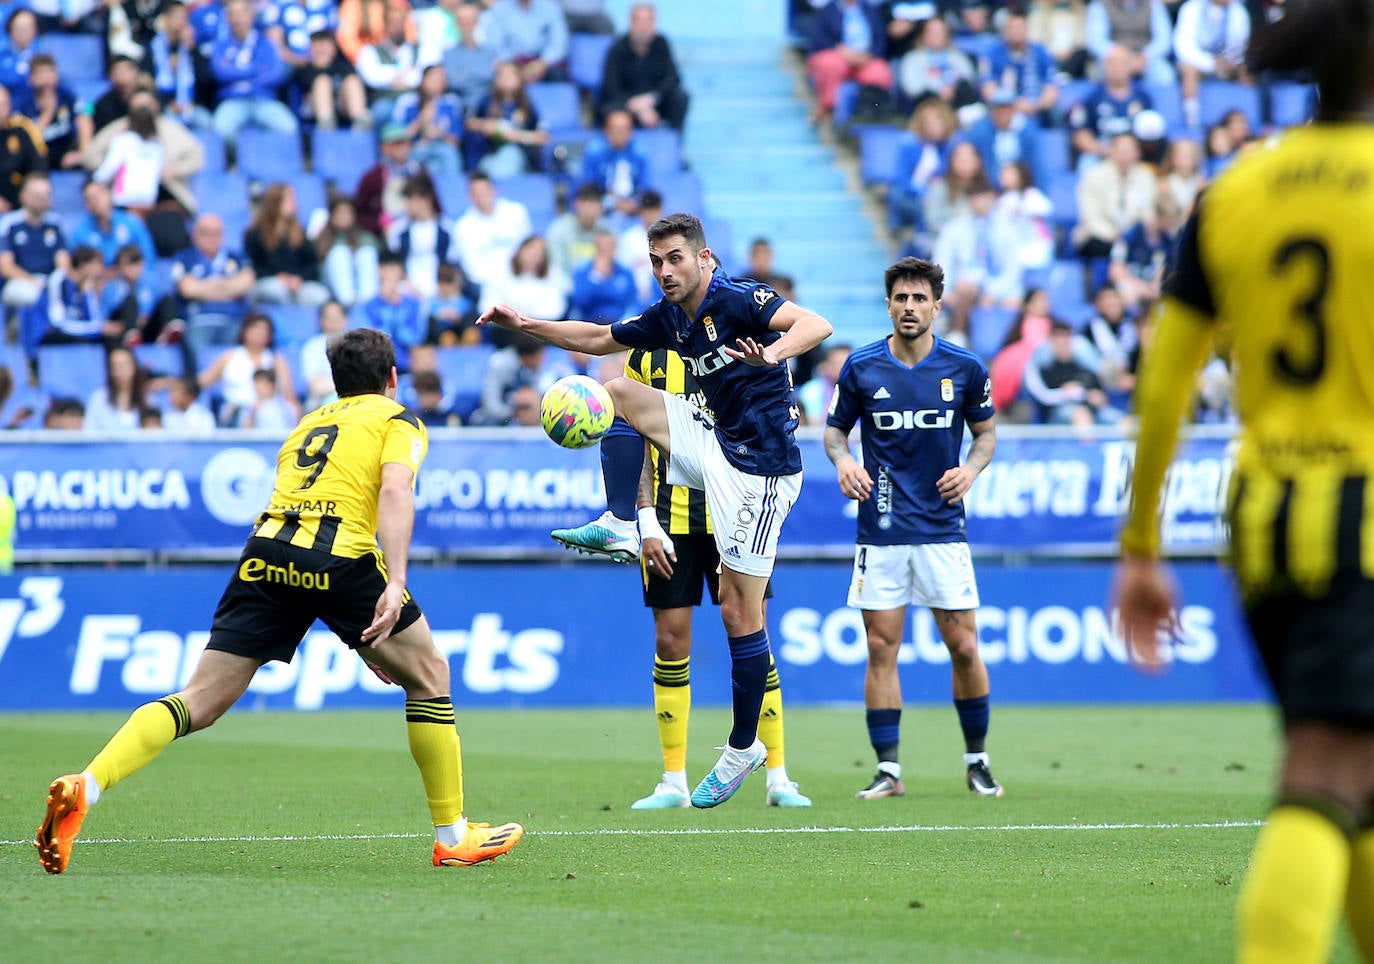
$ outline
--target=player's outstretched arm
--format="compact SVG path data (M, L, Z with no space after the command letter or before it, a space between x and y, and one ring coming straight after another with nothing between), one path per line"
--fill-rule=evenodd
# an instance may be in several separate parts
M735 348L725 346L726 353L737 360L756 366L775 366L790 358L804 354L824 341L833 331L833 327L826 319L791 302L786 302L777 309L769 323L770 330L785 332L783 336L765 347L753 339L739 339Z
M499 304L482 313L477 322L478 326L490 324L513 331L524 332L548 343L567 350L582 352L593 355L605 355L625 350L627 346L619 344L611 335L611 326L582 321L552 321L535 319L521 313L511 305Z
M824 430L823 442L826 453L837 469L838 484L843 494L847 497L862 502L868 498L872 490L872 480L863 465L854 458L850 450L847 433L828 425Z
M414 524L413 470L400 463L387 463L382 466L382 480L378 498L377 533L387 577L387 584L376 605L373 623L361 634L364 645L373 645L387 638L399 618L404 600L409 550Z

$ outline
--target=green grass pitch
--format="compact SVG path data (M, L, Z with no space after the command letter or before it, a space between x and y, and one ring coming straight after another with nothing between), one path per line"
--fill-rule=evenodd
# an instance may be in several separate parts
M523 821L528 834L513 854L474 868L432 868L427 814L417 773L409 759L399 705L395 713L232 713L213 729L174 745L155 763L118 786L94 809L65 876L45 876L30 844L49 779L83 765L123 718L120 714L0 715L0 960L398 961L447 960L683 961L702 958L815 960L1208 962L1228 960L1237 887L1269 796L1276 750L1271 714L1261 707L1099 708L995 707L990 745L994 772L1008 789L1002 800L976 799L965 790L953 709L909 709L902 720L906 797L862 802L852 796L872 775L859 708L789 708L788 768L816 803L810 811L765 808L763 774L753 775L735 799L712 811L631 812L627 805L657 782L659 762L653 715L646 710L459 712L470 818ZM688 776L695 781L710 765L729 722L724 711L696 711ZM1357 959L1344 932L1335 960Z

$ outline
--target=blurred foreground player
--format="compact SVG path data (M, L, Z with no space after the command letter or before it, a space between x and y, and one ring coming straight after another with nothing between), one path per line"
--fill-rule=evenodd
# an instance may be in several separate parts
M1318 79L1321 107L1316 120L1243 157L1209 187L1186 226L1136 394L1139 423L1131 513L1122 534L1116 591L1123 630L1135 656L1151 666L1169 657L1161 642L1173 627L1177 591L1160 563L1159 494L1197 371L1215 348L1231 354L1242 433L1229 498L1232 561L1251 631L1280 709L1285 747L1276 800L1257 841L1238 903L1237 959L1243 962L1317 962L1329 959L1341 908L1365 960L1374 960L1374 501L1374 385L1369 372L1374 353L1374 129L1374 5L1367 0L1308 0L1288 3L1286 17L1256 31L1247 55L1252 73L1309 71Z
M258 668L271 659L287 662L318 617L382 677L403 687L410 750L421 772L435 830L433 865L471 865L506 853L519 842L524 828L513 822L493 828L464 818L461 752L450 695L449 665L434 647L428 623L404 585L414 516L413 485L428 444L423 424L394 400L397 381L394 350L388 335L371 329L349 331L327 349L338 400L307 415L288 437L278 456L276 489L247 543L215 613L208 645L185 689L138 708L83 772L59 777L50 786L45 817L36 840L43 868L54 875L66 870L83 819L102 793L158 756L175 739L211 725L243 695Z

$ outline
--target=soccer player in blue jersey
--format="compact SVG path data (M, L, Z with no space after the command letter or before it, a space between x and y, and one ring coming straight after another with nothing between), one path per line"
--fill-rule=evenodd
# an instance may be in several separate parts
M898 749L902 700L897 664L909 604L930 606L952 662L953 696L965 742L964 759L969 789L982 796L1002 796L1002 788L989 772L985 741L989 720L989 680L979 652L975 616L980 601L967 543L962 500L980 471L990 462L996 445L989 373L979 357L934 335L931 327L941 308L945 273L937 264L905 257L887 269L884 279L893 334L853 352L841 371L828 416L823 442L845 496L859 501L857 553L847 602L863 611L869 656L865 681L866 726L878 760L876 778L856 796L869 799L903 795ZM849 433L859 423L863 465L850 454ZM964 464L958 462L966 423L973 437Z
M704 491L721 560L720 610L731 652L733 726L722 756L690 796L693 806L712 807L727 800L767 757L756 730L771 659L764 619L764 592L773 566L781 524L800 493L803 460L793 434L800 417L786 360L811 350L833 331L829 321L784 299L764 283L732 278L716 268L700 220L688 213L658 219L648 230L650 261L664 297L639 316L607 326L589 322L534 320L507 305L495 305L478 322L526 332L565 349L600 355L631 348L675 350L700 385L710 414L671 394L622 376L606 383L617 413L668 457L668 481Z

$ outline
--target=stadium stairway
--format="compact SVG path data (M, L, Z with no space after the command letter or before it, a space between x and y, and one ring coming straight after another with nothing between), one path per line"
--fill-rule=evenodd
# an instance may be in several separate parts
M747 263L748 244L756 237L768 237L775 251L775 270L796 279L798 302L828 318L836 328L836 339L858 344L879 337L889 329L882 298L882 272L890 261L888 251L834 147L823 142L808 121L809 105L796 94L797 81L784 38L752 37L746 41L684 39L673 44L692 101L683 138L683 152L702 181L706 214L728 225L734 249L720 256L730 269L741 270Z

